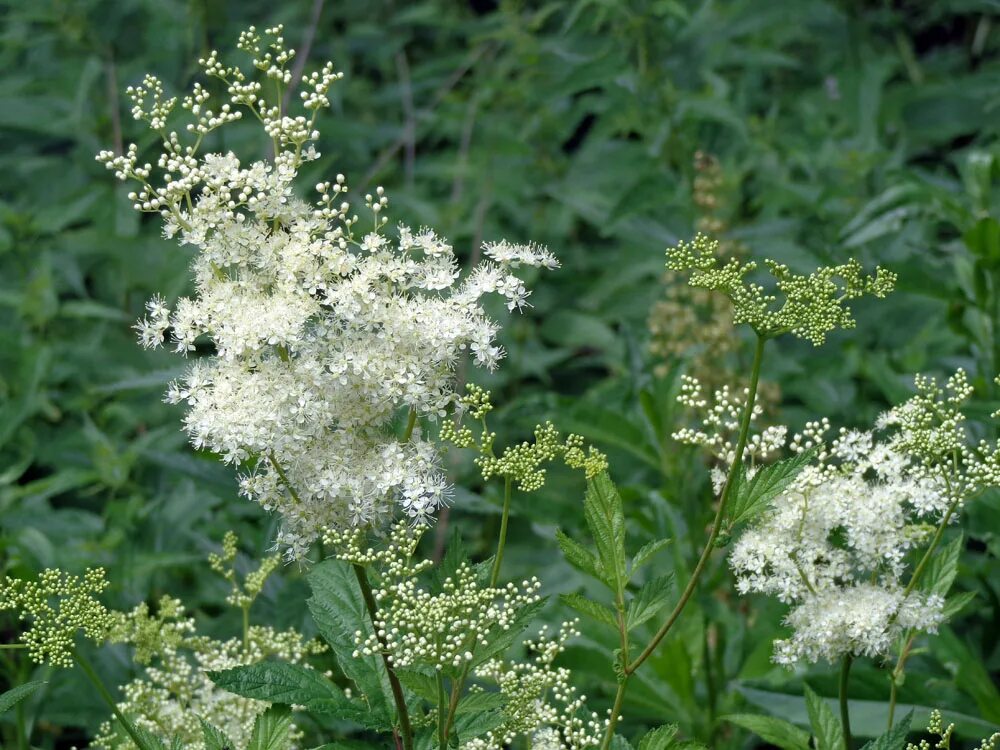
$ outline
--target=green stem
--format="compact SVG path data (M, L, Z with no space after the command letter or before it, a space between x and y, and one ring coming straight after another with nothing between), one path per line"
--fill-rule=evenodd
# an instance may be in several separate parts
M955 499L949 506L939 525L931 542L926 550L905 589L903 595L904 599L913 591L921 578L949 523L951 518L958 506L959 500Z
M843 731L844 750L851 750L852 741L850 723L848 697L848 688L849 676L852 663L852 657L849 652L843 658L839 681L839 700L841 719Z
M72 656L75 661L94 686L100 696L111 709L113 713L128 735L140 750L148 750L146 745L130 721L122 714L113 698L94 669L84 657L74 650Z
M16 644L0 644L0 649L25 649L29 647L25 644L14 643Z
M244 653L249 652L249 606L242 606L242 640Z
M629 675L625 674L619 679L617 692L611 712L607 729L601 746L601 750L609 750L620 715L628 680Z
M379 628L377 624L377 605L364 566L354 563L352 566L359 584L369 617L380 646L381 657L389 679L391 689L399 718L400 728L404 750L414 750L413 737L411 724L402 688L389 659L388 648L383 636L379 635Z
M508 523L512 492L512 480L509 476L505 477L504 496L500 529L496 553L494 559L490 579L490 588L495 587L499 578L499 574L504 552Z
M440 750L447 750L446 708L444 677L439 669L436 673L438 696L438 715L437 719L438 731L438 738Z
M411 438L416 424L417 414L415 410L411 408L409 412L407 423L402 441L403 443L407 443Z
M912 629L908 634L904 645L901 651L895 667L890 674L890 698L889 703L887 731L892 729L894 722L894 717L897 700L898 686L898 682L905 668L905 664L910 654L916 633Z
M719 504L705 547L678 602L666 620L643 651L625 669L626 676L635 672L654 651L670 630L691 598L710 557L723 525L727 503L735 478L742 469L743 455L748 440L750 424L758 387L764 347L767 339L758 333L756 341L747 401L742 417L734 458L721 493Z

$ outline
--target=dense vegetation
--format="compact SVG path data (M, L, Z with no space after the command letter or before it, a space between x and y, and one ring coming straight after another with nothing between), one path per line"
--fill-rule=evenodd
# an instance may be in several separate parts
M625 510L630 550L664 537L673 540L654 560L657 575L673 574L675 600L700 556L714 514L709 456L671 437L689 419L677 399L687 373L713 387L749 382L754 336L729 322L729 311L664 268L664 249L703 231L721 239L721 253L745 260L771 258L801 274L854 259L898 274L895 292L851 304L857 328L832 332L822 347L788 336L772 341L761 375L762 421L798 429L824 415L834 428L870 426L883 411L911 397L915 372L945 377L963 367L977 392L968 409L972 437L997 439L1000 302L1000 62L996 4L989 2L689 2L685 0L579 0L571 2L226 2L222 0L4 0L0 109L0 574L29 580L45 568L107 570L102 602L121 611L168 595L184 601L203 634L221 641L241 635L241 607L227 607L227 565L253 571L273 549L280 518L237 496L236 470L192 448L163 392L185 369L180 357L137 347L133 324L156 292L171 300L190 292L191 249L163 239L158 220L133 212L123 188L93 158L102 148L121 153L130 140L155 154L154 138L134 122L120 92L155 70L171 93L187 90L210 49L228 49L246 26L284 24L286 40L317 69L328 58L344 73L321 120L320 160L302 165L299 182L308 187L344 172L355 197L385 186L395 220L449 236L464 268L480 262L485 242L501 238L547 245L563 266L557 271L522 270L533 291L521 315L490 304L507 357L495 372L460 363L457 374L490 390L498 446L531 439L536 424L548 421L603 451ZM676 722L679 736L716 748L765 747L752 721L727 715L769 714L806 727L816 708L806 689L836 699L838 674L825 662L792 670L772 662L772 641L787 636L784 605L769 597L738 595L726 557L732 542L725 533L674 630L631 681L619 732L633 741L650 728ZM934 707L956 726L956 746L989 736L1000 723L1000 494L994 487L970 502L948 533L964 605L937 634L919 636L897 676L897 716L914 708L913 727L925 726ZM551 463L542 489L512 495L503 564L506 581L538 576L550 600L540 617L552 630L573 614L559 593L605 601L605 590L566 562L555 535L588 540L582 472ZM0 687L44 679L46 684L0 718L0 747L85 746L110 714L81 671L39 667L17 649L0 649ZM485 482L466 451L445 454L456 497L421 541L421 554L438 562L462 545L475 562L493 555L505 496L503 482ZM314 637L318 627L308 607L310 567L278 565L252 604L253 622ZM560 656L594 711L610 708L617 689L610 660L619 634L588 625ZM892 665L858 659L850 675L851 724L858 746L885 731ZM125 685L142 670L122 644L81 649L108 685ZM296 720L309 748L352 732L349 725L323 718ZM257 136L235 128L220 148L267 155ZM236 552L205 565L230 530L238 539ZM22 625L0 611L2 643L13 643ZM663 617L642 624L639 640L648 641ZM314 663L332 669L331 655L314 654Z

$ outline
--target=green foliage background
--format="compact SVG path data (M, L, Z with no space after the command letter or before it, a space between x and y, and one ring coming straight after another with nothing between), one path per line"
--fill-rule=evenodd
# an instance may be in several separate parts
M1000 371L1000 194L997 190L1000 120L999 4L985 0L841 1L569 0L565 2L319 0L4 0L0 79L0 572L26 574L47 567L106 566L114 586L109 603L123 607L170 592L191 604L210 633L232 634L239 624L221 608L226 584L209 576L203 558L232 527L249 555L262 555L274 539L275 520L236 496L232 472L187 446L176 411L159 401L166 384L181 369L175 356L141 351L129 328L154 290L175 298L188 288L187 255L130 210L122 188L92 159L97 150L146 136L131 120L121 89L155 70L175 92L189 85L199 55L231 48L240 28L283 22L293 47L311 38L310 63L331 59L346 73L322 122L321 158L304 184L344 172L357 193L384 184L394 219L436 227L471 259L484 238L547 243L564 266L535 280L532 310L505 323L506 362L497 374L467 373L493 390L501 441L520 439L545 417L607 450L637 543L668 535L676 541L654 566L684 580L711 516L706 469L697 454L671 441L678 360L657 376L648 349L647 315L664 292L663 249L694 231L693 156L700 149L720 159L730 238L801 271L853 257L897 271L900 290L885 301L857 305L858 330L837 334L820 350L789 340L773 351L764 376L782 389L779 417L794 426L826 414L836 426L863 424L909 393L910 374L966 367L985 399L977 405L983 418L998 405L991 377ZM780 631L781 608L772 602L734 596L721 553L679 628L630 687L623 729L628 735L669 720L713 748L753 747L752 736L717 717L758 709L805 724L804 681L828 698L836 693L831 669L791 673L770 664L770 642ZM965 737L987 735L1000 721L1000 495L980 498L961 519L967 540L955 588L977 593L974 603L941 635L920 641L899 696L902 704L941 707ZM510 577L536 573L552 593L584 591L587 583L560 559L553 529L581 535L581 480L554 470L541 494L516 497L506 560ZM52 681L25 706L48 748L81 743L105 713L76 675L35 675ZM498 517L498 497L478 490L473 471L457 455L451 466L459 488L454 511L437 532L439 549L456 527L477 555L488 556ZM301 571L289 567L269 582L254 618L311 632ZM595 706L607 704L615 686L607 656L616 644L584 636L567 655ZM881 732L888 688L885 672L859 663L851 686L857 736ZM124 683L133 669L125 653L106 648L95 657L103 674ZM33 676L28 665L0 652L0 682L18 683ZM0 736L10 742L11 718L1 718ZM718 364L738 374L744 356ZM0 636L9 641L14 623L1 622Z

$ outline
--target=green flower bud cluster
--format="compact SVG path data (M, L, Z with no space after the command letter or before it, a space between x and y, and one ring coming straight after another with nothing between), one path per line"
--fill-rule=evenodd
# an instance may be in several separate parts
M459 447L477 450L479 454L475 460L485 482L498 475L515 483L520 491L532 492L544 487L546 471L543 465L560 458L571 468L583 470L588 479L596 476L608 468L607 457L592 446L585 446L583 436L570 434L564 440L551 422L536 426L532 444L526 441L506 448L498 458L494 451L496 433L489 430L485 417L492 409L489 392L473 385L469 386L467 395L462 400L462 404L468 414L480 423L481 429L478 439L470 427L448 421L443 424L440 433L441 439Z
M928 740L924 739L917 744L907 743L906 750L949 750L951 739L956 725L952 723L944 727L941 712L936 709L931 712L929 720L927 731L939 739L933 746ZM1000 731L981 741L977 750L994 750L1000 742Z
M222 555L211 553L208 558L210 567L228 581L233 587L226 601L233 606L245 609L250 607L262 590L267 579L280 563L280 555L274 555L264 558L258 569L247 574L241 584L236 573L235 561L237 553L237 535L230 530L224 535Z
M898 427L895 439L903 450L917 458L926 469L943 477L950 499L961 502L977 494L985 488L1000 485L1000 445L983 440L974 445L968 442L966 420L963 408L973 393L973 389L964 370L959 369L941 386L933 376L916 375L914 382L918 394L880 417L879 427Z
M734 309L734 323L747 323L760 335L769 338L785 333L791 333L818 346L824 343L826 334L839 328L849 329L856 325L850 310L843 302L869 294L882 298L894 289L896 275L879 267L873 277L864 275L860 264L853 259L844 264L821 268L807 276L795 274L785 265L770 260L764 261L785 301L776 307L778 295L767 292L763 286L746 280L746 276L757 269L757 263L732 259L722 265L717 257L718 241L699 234L690 242L681 242L667 253L667 269L674 271L690 272L689 283L693 286L721 292L731 299Z
M194 631L194 621L185 617L185 610L181 601L166 595L159 600L156 615L151 613L149 605L145 602L140 603L129 613L114 611L112 615L114 622L107 640L117 643L126 643L132 645L134 649L133 659L137 664L148 665L156 657L178 649Z
M0 610L12 610L22 621L30 621L30 627L20 636L32 660L39 664L49 664L56 667L70 667L73 663L74 642L77 632L82 630L86 637L96 642L104 642L115 622L114 617L95 597L106 589L108 585L103 568L87 569L82 577L54 569L44 569L35 582L7 577L0 581Z

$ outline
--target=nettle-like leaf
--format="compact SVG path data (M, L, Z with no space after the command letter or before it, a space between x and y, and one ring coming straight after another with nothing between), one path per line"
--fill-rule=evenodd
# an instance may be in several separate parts
M678 727L675 723L658 727L646 733L639 742L637 750L668 750L675 746L675 738L678 731Z
M810 750L810 734L803 729L783 719L773 716L754 714L730 714L719 719L744 728L752 732L767 742L783 750Z
M438 687L435 677L428 672L416 669L396 669L396 675L402 685L420 698L432 703L436 703L438 699Z
M920 584L922 590L944 597L950 589L957 575L960 555L964 547L964 537L960 535L948 543L942 546L930 560Z
M588 480L584 503L585 520L594 539L603 575L602 579L613 591L617 591L623 586L626 579L625 550L625 523L621 498L615 486L606 472L602 472L598 476Z
M560 595L560 600L565 604L578 612L607 625L617 630L618 626L615 612L608 607L579 594L572 593Z
M199 719L202 729L206 750L236 750L236 746L223 731L199 717Z
M328 644L345 676L353 682L357 690L363 697L371 714L370 722L384 726L392 726L395 710L388 678L379 656L355 656L355 632L370 633L371 627L356 578L349 564L340 560L328 559L314 567L307 578L313 592L307 603L321 635Z
M291 722L291 715L288 707L275 705L263 713L257 716L246 750L285 750L290 744Z
M246 697L286 705L300 705L311 711L351 721L372 729L388 729L389 725L371 713L368 707L357 703L348 698L341 689L315 670L301 665L275 661L235 667L227 670L207 673L215 684L230 692Z
M643 585L629 603L626 614L626 624L628 629L632 629L653 617L668 603L671 590L672 590L674 578L673 573L651 579Z
M970 603L976 599L977 594L973 591L969 591L956 594L947 598L942 609L942 616L946 622L956 615Z
M44 681L33 681L22 684L7 691L0 695L0 715L13 708L18 703L26 698L47 683Z
M905 747L913 717L913 713L911 710L907 715L902 718L898 723L884 734L870 741L863 746L861 750L901 750Z
M844 744L843 729L839 719L835 716L825 700L813 691L808 685L804 685L806 704L811 726L816 742L816 750L843 750Z
M771 500L787 489L803 469L812 461L816 454L816 449L811 449L790 458L759 468L751 479L742 473L736 475L731 492L732 497L728 510L728 523L730 527L749 521L765 511Z
M559 546L565 558L571 565L590 577L605 583L605 575L597 558L592 552L557 529L556 536Z
M656 553L670 544L671 540L667 538L653 540L647 543L640 548L633 557L629 573L630 576L635 574L642 566L649 562Z

